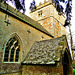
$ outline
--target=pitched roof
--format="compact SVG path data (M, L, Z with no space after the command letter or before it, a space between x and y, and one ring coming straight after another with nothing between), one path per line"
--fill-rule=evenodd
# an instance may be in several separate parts
M0 3L0 11L3 11L9 14L23 22L26 23L31 26L37 29L50 36L53 37L41 24L36 21L35 21L29 17L23 14L17 10L6 4L2 3Z
M60 60L60 56L61 52L62 51L58 50L59 46L59 43L62 41L63 37L61 37L59 38L53 39L41 41L35 42L32 47L26 58L23 63L26 64L55 64L55 62Z

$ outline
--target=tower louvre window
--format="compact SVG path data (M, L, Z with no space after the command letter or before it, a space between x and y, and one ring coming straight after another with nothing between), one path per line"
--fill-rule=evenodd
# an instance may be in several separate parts
M41 17L42 15L42 10L38 12L38 16Z
M17 37L14 37L10 38L6 45L5 49L4 58L4 62L18 62L19 56L20 47L19 40L18 41Z

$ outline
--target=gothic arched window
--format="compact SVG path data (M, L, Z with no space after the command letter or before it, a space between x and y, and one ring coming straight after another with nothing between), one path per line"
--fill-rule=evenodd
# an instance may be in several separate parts
M17 37L13 37L9 39L5 47L4 60L4 62L18 62L19 56L20 46L19 39L18 41Z

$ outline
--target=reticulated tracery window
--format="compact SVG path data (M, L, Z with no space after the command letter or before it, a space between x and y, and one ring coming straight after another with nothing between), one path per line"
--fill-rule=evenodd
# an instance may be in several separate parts
M10 38L6 45L4 56L4 62L18 62L19 56L20 46L19 39L18 41L17 37L13 37L11 38Z

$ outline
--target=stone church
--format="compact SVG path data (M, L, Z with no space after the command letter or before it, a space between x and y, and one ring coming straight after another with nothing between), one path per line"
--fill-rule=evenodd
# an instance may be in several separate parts
M30 13L31 17L31 18L21 13L15 9L8 5L3 3L4 2L0 3L0 75L72 75L72 61L68 45L66 35L66 30L63 25L64 25L65 18L64 14L62 14L60 15L56 9L55 3L52 2L52 0L47 0L49 1L44 1L44 4L39 4L36 9L32 9Z

